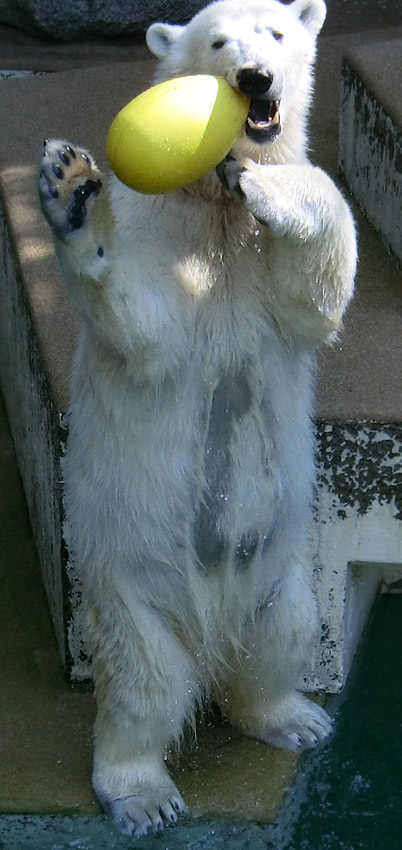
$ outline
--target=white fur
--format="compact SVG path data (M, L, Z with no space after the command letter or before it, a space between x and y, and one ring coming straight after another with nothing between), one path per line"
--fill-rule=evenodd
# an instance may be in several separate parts
M316 614L307 551L313 471L311 361L317 345L333 340L352 292L355 263L354 227L347 205L330 179L306 159L306 128L316 36L326 13L322 0L297 0L288 7L271 0L218 0L182 28L156 23L148 32L148 45L160 58L157 80L190 73L222 74L235 86L238 71L248 66L270 73L281 103L282 134L262 147L242 133L221 173L225 188L213 172L189 188L164 196L144 196L127 189L112 175L98 196L91 196L85 225L73 232L63 225L74 187L100 176L92 160L84 167L78 152L67 168L70 180L55 182L51 167L63 142L48 143L40 180L43 208L55 231L57 248L71 296L83 320L73 376L69 445L64 469L68 543L82 572L98 702L94 778L96 792L122 831L139 835L173 821L185 806L165 769L163 756L170 743L180 741L185 722L193 723L196 709L206 697L218 700L224 713L249 734L290 749L312 746L331 731L327 714L297 692L316 629ZM58 198L48 197L50 184L58 186ZM219 39L226 42L219 50L210 46Z

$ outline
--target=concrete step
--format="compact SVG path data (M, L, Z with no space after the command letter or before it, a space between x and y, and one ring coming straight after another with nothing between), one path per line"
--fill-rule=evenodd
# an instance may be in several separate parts
M340 167L351 191L357 199L371 222L382 236L388 248L402 265L402 39L391 42L378 42L373 45L363 45L347 51L342 72L342 91L340 117Z
M60 652L70 678L81 681L91 674L82 634L79 583L63 543L59 460L64 449L69 377L77 327L75 318L67 302L47 225L41 215L37 200L37 164L44 136L63 136L89 147L101 165L105 164L104 141L107 129L117 110L151 82L152 62L144 58L144 47L124 44L112 48L102 45L60 46L15 44L13 52L8 42L8 67L51 71L43 75L0 81L0 186L2 202L0 221L1 264L0 269L0 363L1 383L27 499L42 572ZM349 312L341 342L321 357L317 407L317 435L321 468L315 528L311 546L316 567L322 624L322 640L317 649L307 687L337 691L344 681L373 598L383 579L385 563L390 582L397 579L402 560L399 513L399 468L395 461L401 446L402 399L399 366L402 354L402 337L399 330L402 276L365 220L359 217L360 259L356 298ZM312 118L314 156L331 173L336 171L339 73L346 38L322 38L318 62L317 99ZM345 594L352 602L345 606Z

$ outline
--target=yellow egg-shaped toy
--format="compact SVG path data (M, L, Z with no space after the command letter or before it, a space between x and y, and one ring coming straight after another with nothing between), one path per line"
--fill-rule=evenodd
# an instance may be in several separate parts
M216 166L228 153L246 121L250 102L230 86L224 78L207 75L195 75L168 80L150 88L138 96L119 112L110 126L106 142L107 156L112 169L123 183L139 192L151 194L171 192L191 184Z

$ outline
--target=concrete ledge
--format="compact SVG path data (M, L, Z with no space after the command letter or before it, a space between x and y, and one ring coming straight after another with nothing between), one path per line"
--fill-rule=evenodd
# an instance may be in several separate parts
M342 93L340 115L340 166L347 183L371 222L382 235L390 251L402 263L402 64L402 40L361 47L348 52L342 71Z

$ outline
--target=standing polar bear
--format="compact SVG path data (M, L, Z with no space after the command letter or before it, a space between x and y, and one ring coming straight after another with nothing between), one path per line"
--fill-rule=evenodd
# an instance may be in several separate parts
M348 207L329 177L309 163L306 153L306 120L310 101L315 42L325 16L324 0L296 0L287 6L273 0L219 0L202 10L186 27L157 23L149 28L146 42L159 61L156 81L196 73L219 75L250 98L250 113L229 157L213 171L188 188L163 196L144 196L125 187L112 175L104 179L89 153L62 140L46 141L41 165L40 192L70 294L82 321L73 377L69 442L64 468L68 542L82 575L98 707L95 730L94 788L122 833L141 835L176 820L185 805L166 769L164 756L205 700L213 700L239 729L268 743L291 750L310 748L330 734L331 722L325 711L298 692L310 655L316 627L316 606L312 592L308 540L314 472L312 426L312 363L316 347L335 338L352 293L356 257L354 227Z

